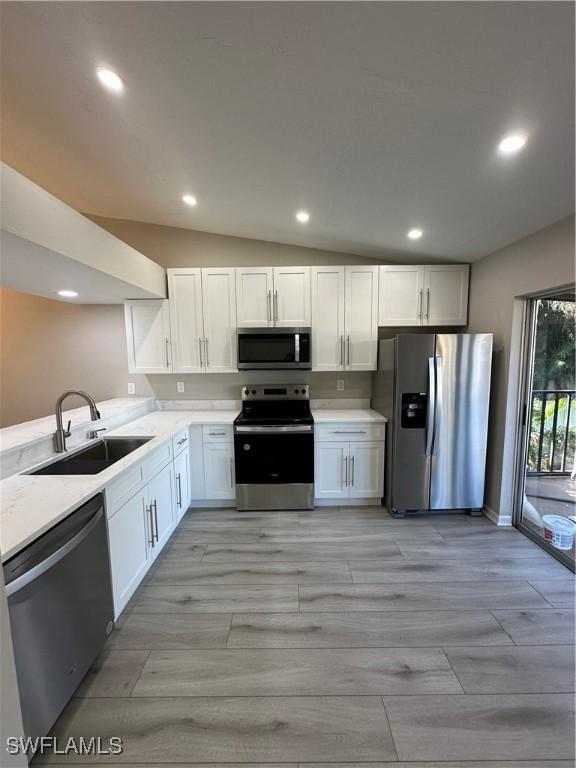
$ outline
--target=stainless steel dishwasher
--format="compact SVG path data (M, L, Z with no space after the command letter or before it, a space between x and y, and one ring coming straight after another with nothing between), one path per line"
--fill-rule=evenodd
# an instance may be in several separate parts
M47 734L100 651L113 627L113 605L106 525L102 494L89 501L4 564L4 571L18 682L21 700L25 735L42 736Z

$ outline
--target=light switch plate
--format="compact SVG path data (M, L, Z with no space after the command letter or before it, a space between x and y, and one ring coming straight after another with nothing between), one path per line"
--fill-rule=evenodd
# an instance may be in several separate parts
M345 384L344 380L340 379L338 379L336 383L337 392L338 391L343 391L345 388Z
M136 391L135 383L131 382L128 382L127 389L129 395L134 395Z
M185 389L185 387L184 382L180 381L178 381L177 384L177 392L180 393L184 393Z

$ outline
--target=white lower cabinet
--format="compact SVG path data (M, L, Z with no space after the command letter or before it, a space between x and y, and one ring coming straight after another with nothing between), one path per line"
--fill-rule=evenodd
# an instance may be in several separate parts
M151 454L129 469L105 489L110 560L115 614L115 619L119 616L153 562L158 556L169 539L177 523L189 505L190 487L189 452L187 447L172 461L172 443L168 441ZM182 497L178 495L179 486L175 479L178 472L181 476ZM182 506L177 505L181 498Z
M315 444L315 498L325 498L334 499L348 497L348 487L346 482L349 447L349 442L328 442Z
M371 498L382 497L383 493L384 467L384 442L359 442L350 444L349 457L349 473L348 484L350 497L361 498Z
M147 487L145 486L108 519L109 547L115 614L117 618L135 591L148 569L152 561L151 547L149 543L151 536L150 518L148 512Z
M191 499L190 468L190 456L188 447L175 457L174 462L174 482L175 504L175 524L179 522L189 507Z
M235 499L235 493L234 447L233 443L223 441L219 442L204 443L205 498L211 500L224 500Z
M148 509L153 528L151 539L151 549L152 561L155 560L168 540L175 526L174 493L174 472L173 463L171 462L149 481L148 487Z
M340 499L379 499L383 496L385 444L384 439L384 424L344 424L319 424L316 431L315 454L315 498L319 500L328 499L336 501Z

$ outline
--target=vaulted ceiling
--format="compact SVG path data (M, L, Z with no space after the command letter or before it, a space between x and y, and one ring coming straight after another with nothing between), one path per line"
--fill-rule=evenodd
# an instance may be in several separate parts
M88 213L356 253L373 257L389 254L412 260L418 253L444 260L473 260L565 216L574 211L574 4L567 2L240 2L4 2L2 9L2 157L6 162L78 210ZM495 150L501 138L512 131L528 135L527 145L519 155L504 157ZM99 65L117 71L126 86L120 95L104 91L94 74ZM299 208L310 211L310 221L302 226L293 217ZM424 237L411 243L405 233L414 226L423 229ZM184 193L196 195L199 205L190 209L180 201Z

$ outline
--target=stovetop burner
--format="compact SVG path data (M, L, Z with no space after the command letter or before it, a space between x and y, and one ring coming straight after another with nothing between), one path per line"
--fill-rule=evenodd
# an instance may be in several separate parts
M288 386L269 385L261 386L252 385L243 388L242 397L242 411L234 421L235 425L272 425L313 424L313 417L310 409L309 390L308 385L297 384Z

